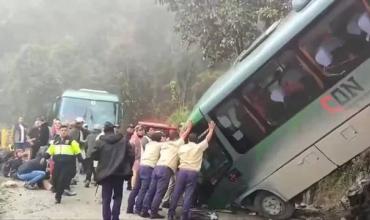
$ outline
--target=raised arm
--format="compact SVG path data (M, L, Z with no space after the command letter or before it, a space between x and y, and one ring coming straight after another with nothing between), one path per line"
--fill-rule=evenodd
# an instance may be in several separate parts
M209 129L208 127L208 133L206 137L207 144L208 143L209 143L211 139L214 132L215 126L215 125L214 121L210 121L208 125Z
M180 138L184 140L185 140L191 131L193 125L191 121L189 121L186 126L186 130L184 132L180 134Z

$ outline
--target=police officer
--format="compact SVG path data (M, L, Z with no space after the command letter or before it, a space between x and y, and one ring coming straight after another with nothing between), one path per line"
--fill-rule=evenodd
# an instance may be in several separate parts
M65 189L67 189L72 178L72 175L75 170L75 158L77 157L78 161L82 163L83 160L81 154L80 147L77 141L72 140L68 135L68 128L65 124L60 127L60 135L48 149L45 156L45 159L49 159L52 155L54 163L54 170L53 177L52 181L55 192L55 203L58 204L61 202L62 195Z

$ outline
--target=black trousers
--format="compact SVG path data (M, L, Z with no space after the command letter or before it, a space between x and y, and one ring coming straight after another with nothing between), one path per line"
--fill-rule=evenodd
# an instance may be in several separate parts
M102 186L103 218L103 220L119 220L120 211L121 207L123 191L123 185L124 177L122 176L109 176L101 182ZM111 201L113 198L113 204L111 208Z
M72 175L74 167L73 163L74 162L66 160L68 161L55 161L53 177L52 182L56 193L55 195L55 199L57 200L61 200L62 196L63 193L65 189L69 188L69 185L72 178Z
M85 163L86 175L86 181L91 181L92 176L93 174L95 178L95 174L94 161L92 158L86 158L84 162Z

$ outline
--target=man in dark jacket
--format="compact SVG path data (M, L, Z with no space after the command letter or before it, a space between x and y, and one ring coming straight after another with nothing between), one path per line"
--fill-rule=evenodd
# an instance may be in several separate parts
M115 134L114 131L114 125L107 121L104 126L104 135L101 136L97 142L92 153L92 158L99 161L96 171L96 178L97 183L102 185L103 215L103 220L118 220L119 218L122 199L124 177L130 173L133 157L133 153L128 144L127 137L125 138L121 133ZM112 198L112 192L114 201L112 210L110 206Z
M95 176L94 161L91 156L91 154L93 151L94 147L96 143L96 140L98 136L101 132L101 125L97 124L95 125L94 126L93 131L87 136L86 141L86 155L85 164L86 172L85 187L87 187L88 188L90 184L92 175L94 174L94 178Z
M26 182L24 186L27 189L33 190L37 188L37 184L43 180L46 174L46 163L41 161L43 157L43 155L42 154L38 154L35 159L30 160L25 162L18 168L17 175L18 179L19 179Z

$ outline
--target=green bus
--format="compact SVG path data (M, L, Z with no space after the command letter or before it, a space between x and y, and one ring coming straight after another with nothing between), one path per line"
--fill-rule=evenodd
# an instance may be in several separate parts
M62 96L58 97L52 108L52 112L51 117L60 119L64 123L70 123L74 121L77 117L82 117L88 126L88 128L92 128L94 124L99 124L103 125L107 121L115 124L119 124L122 120L123 114L121 103L118 96L114 94L111 94L105 91L82 89L78 90L65 90Z
M199 201L210 208L221 209L235 206L256 211L262 215L272 219L288 219L295 211L294 202L301 193L362 152L370 146L370 59L370 0L293 0L293 10L286 18L274 24L244 52L237 59L233 66L210 87L195 107L190 117L194 125L194 130L202 138L208 121L214 120L217 126L216 133L204 155L200 179Z

